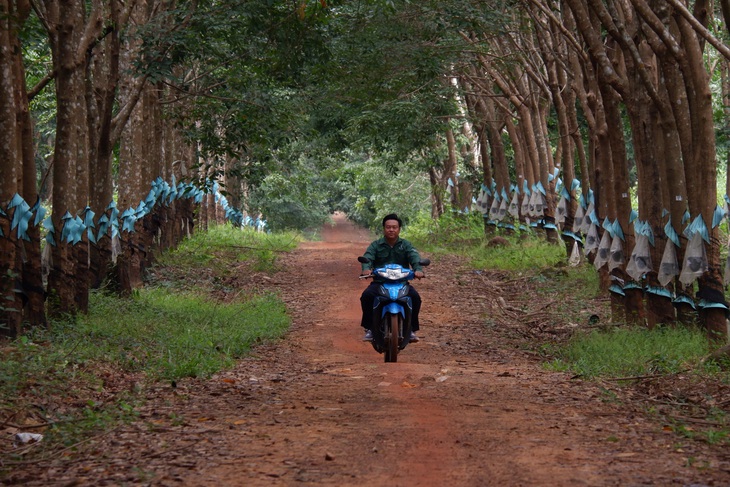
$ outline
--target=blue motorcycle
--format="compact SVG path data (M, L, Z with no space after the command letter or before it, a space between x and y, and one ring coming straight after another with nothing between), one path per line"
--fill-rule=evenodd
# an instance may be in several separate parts
M370 276L361 276L365 279L377 277L383 280L379 288L379 293L374 302L373 323L371 327L373 335L372 345L378 353L384 353L386 362L397 362L398 352L406 347L410 341L412 304L409 295L409 281L415 278L414 271L396 264L387 264L383 267L374 269ZM430 264L430 259L422 259L419 264L424 267ZM362 263L371 263L368 258L361 256L357 260Z

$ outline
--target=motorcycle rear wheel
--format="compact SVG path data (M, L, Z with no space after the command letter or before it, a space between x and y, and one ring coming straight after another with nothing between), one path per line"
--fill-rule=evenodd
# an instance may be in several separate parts
M385 337L385 344L386 348L385 353L385 362L397 362L397 358L399 347L399 329L400 315L396 314L390 314L387 318L388 322L386 328L387 332Z

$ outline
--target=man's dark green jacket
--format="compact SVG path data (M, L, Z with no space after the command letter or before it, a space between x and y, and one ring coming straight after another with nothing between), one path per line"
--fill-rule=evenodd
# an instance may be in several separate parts
M408 240L399 238L393 247L389 245L384 237L372 242L369 246L364 254L371 262L368 264L362 264L362 270L375 269L383 266L387 264L398 264L406 268L411 268L415 271L423 271L420 262L421 258L419 253Z

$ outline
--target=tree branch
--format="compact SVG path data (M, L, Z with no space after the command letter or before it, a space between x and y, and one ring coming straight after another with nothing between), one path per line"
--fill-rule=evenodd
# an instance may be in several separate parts
M730 48L718 39L699 22L694 16L682 3L677 0L665 0L671 5L682 15L698 34L708 42L722 55L727 59L730 60Z

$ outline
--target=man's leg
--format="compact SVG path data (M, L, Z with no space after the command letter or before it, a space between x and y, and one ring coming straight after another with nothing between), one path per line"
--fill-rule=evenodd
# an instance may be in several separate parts
M361 303L362 314L361 325L365 330L369 332L371 328L373 319L373 306L374 300L378 293L378 285L372 282L370 284L363 292L360 299Z
M412 309L411 328L414 333L420 329L419 322L419 314L421 306L421 298L419 294L413 286L410 287L409 296L411 297L412 305Z

